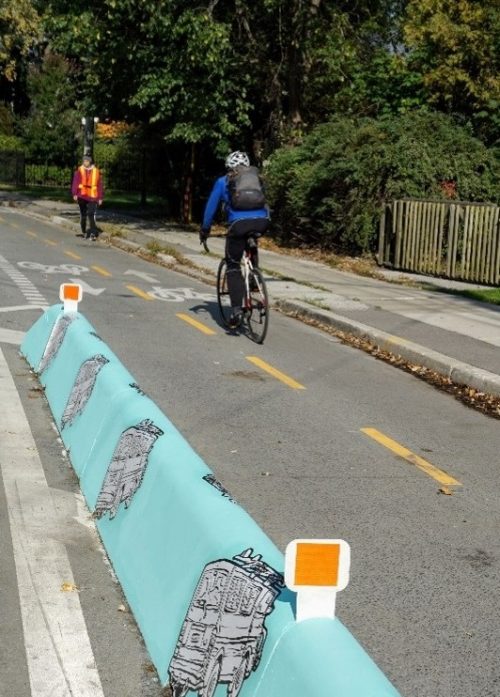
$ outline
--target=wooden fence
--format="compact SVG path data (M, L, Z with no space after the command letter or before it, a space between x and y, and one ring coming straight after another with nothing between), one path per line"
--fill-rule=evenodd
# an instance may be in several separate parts
M379 264L401 270L487 284L497 285L500 281L500 207L494 204L461 202L457 201L443 202L402 199L386 204L382 212L379 236Z

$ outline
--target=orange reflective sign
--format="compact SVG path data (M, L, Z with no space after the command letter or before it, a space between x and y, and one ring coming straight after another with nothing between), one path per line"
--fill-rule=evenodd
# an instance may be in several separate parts
M297 586L338 586L340 550L340 544L315 543L297 542L294 582Z
M297 539L290 542L287 546L285 554L285 583L288 588L298 593L306 593L312 589L327 591L341 591L347 586L349 579L350 557L350 545L342 539Z
M66 300L71 300L78 301L79 297L80 287L77 285L64 284L63 289L63 298Z
M64 283L66 284L61 284L59 294L60 300L67 302L74 302L78 303L82 297L82 289L80 284L74 284Z

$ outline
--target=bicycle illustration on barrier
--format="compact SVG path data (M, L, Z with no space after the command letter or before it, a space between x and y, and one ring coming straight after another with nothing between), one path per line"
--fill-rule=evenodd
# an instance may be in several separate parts
M267 634L265 619L273 611L276 598L283 587L283 575L263 561L261 555L252 556L253 550L249 548L230 559L220 559L206 565L199 580L182 626L174 653L168 669L173 697L185 697L189 691L198 692L199 697L213 697L219 683L226 683L228 697L238 697L246 677L258 668Z
M109 513L109 519L114 518L122 501L127 509L134 495L142 483L148 463L150 453L157 439L164 434L163 430L156 426L151 419L145 419L122 432L111 461L108 467L95 507L93 517L99 519Z
M109 359L101 354L97 354L86 360L81 366L78 373L68 399L61 419L61 430L72 423L77 416L82 413L86 405L90 398L97 379L97 376L103 366L109 363Z

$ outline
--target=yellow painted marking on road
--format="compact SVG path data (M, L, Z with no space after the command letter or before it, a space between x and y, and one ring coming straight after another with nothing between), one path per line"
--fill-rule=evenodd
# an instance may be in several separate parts
M462 486L462 483L403 446L374 428L362 428L361 431L397 455L403 458L420 469L435 480L444 486Z
M150 301L154 299L153 298L145 292L139 288L135 286L131 285L126 285L127 288L135 294L142 298L142 299Z
M392 344L399 345L405 345L409 343L406 339L393 335L389 335L388 339Z
M208 335L213 335L217 333L214 330L186 314L182 313L176 313L176 316L180 319L186 322L205 334Z
M99 274L105 277L109 277L113 275L108 271L100 266L95 265L90 267Z
M30 236L34 238L38 236L37 233L36 233L32 231L27 230L26 233Z
M246 356L247 360L271 375L293 389L303 390L307 388L299 383L292 378L272 366L258 357L254 356Z
M46 238L45 237L43 241L47 244L53 246L57 246L57 242L54 241Z
M64 254L67 256L76 260L80 260L82 257L75 253L65 249Z

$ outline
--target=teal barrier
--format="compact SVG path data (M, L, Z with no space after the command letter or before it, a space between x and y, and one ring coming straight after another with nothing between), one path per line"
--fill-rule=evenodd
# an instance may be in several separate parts
M283 587L283 555L219 482L170 421L147 396L81 314L63 314L60 305L49 308L28 332L20 349L42 382L55 420L110 559L139 626L162 684L170 683L174 697L197 693L201 697L223 696L285 697L397 697L398 693L339 620L308 620L297 624L294 619L294 594Z

